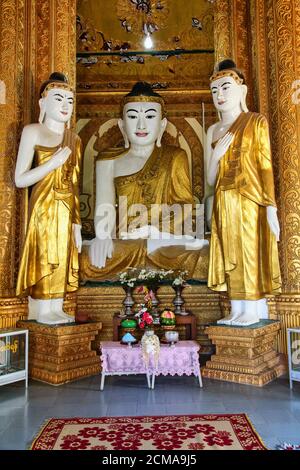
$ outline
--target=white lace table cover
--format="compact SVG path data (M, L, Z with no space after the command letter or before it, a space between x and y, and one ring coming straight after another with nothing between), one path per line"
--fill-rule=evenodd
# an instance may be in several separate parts
M109 373L134 373L138 374L149 373L157 375L191 375L200 376L199 356L198 353L200 347L198 343L194 341L180 341L172 347L166 344L161 344L159 358L157 368L154 364L154 358L150 356L149 367L147 370L144 362L140 345L136 345L129 347L118 342L101 342L101 348L102 353L101 358L103 371Z

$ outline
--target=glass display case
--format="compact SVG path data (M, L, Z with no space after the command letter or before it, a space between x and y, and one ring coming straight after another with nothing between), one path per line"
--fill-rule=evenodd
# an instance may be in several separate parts
M293 384L291 383L294 381L300 381L300 328L288 328L287 331L288 354L289 370L289 374L290 388L292 389Z
M0 385L3 385L22 380L25 380L26 388L28 385L28 330L15 328L10 330L0 330Z

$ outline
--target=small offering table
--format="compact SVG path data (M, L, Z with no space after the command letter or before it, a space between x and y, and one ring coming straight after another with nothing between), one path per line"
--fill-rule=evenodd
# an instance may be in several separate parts
M101 342L101 349L102 373L100 390L104 390L105 377L109 375L128 375L145 374L147 378L148 388L154 388L155 381L155 377L159 375L194 375L198 378L200 387L202 387L202 382L198 356L199 344L194 341L180 341L172 346L165 344L161 344L159 357L157 365L155 364L154 357L150 354L148 368L143 358L141 346L139 344L131 346L123 345L118 342Z

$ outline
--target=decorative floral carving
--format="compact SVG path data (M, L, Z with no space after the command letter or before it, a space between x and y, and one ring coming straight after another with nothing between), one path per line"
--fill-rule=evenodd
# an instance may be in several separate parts
M122 25L128 31L136 35L140 35L142 32L150 34L166 26L166 20L169 14L168 4L167 0L118 0L116 8L117 15Z
M1 58L1 78L6 86L6 103L0 106L0 146L2 153L0 161L0 278L0 295L5 296L13 295L15 278L16 222L16 190L13 180L13 175L18 142L20 134L20 123L24 104L23 97L24 77L25 9L24 0L3 0L1 3L0 16L1 34L0 38Z
M276 183L278 190L277 198L281 225L282 241L280 245L280 254L284 292L300 292L300 265L299 261L300 249L300 237L298 229L300 225L300 207L299 203L300 191L299 162L299 148L300 142L299 129L300 121L296 106L292 101L292 84L300 75L300 64L298 59L300 51L299 31L300 25L300 5L289 0L266 0L267 10L269 51L268 72L270 87L269 99L272 104L270 111L272 144Z
M214 4L214 32L215 54L215 58L216 62L226 58L231 57L232 53L231 34L230 35L231 23L231 4L230 0L217 0Z

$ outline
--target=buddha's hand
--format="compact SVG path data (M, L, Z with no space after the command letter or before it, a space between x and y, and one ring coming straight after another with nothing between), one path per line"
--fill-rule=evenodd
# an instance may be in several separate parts
M234 137L232 133L226 133L223 137L219 139L213 151L212 156L212 158L217 164L220 160L225 154L230 146L232 142Z
M66 147L61 148L56 151L48 162L51 171L61 167L67 160L72 152L70 148L66 146Z
M81 225L77 224L73 224L73 234L75 245L78 251L78 253L81 253L82 245L81 227Z
M279 241L280 237L280 227L277 214L277 208L272 206L267 206L267 220L271 231L275 236L276 237L276 241Z
M104 268L106 264L106 258L112 258L113 252L113 242L110 237L102 238L98 238L93 239L89 250L90 260L92 265L98 268Z
M128 232L122 232L121 234L121 238L126 239L134 239L132 240L139 239L159 239L160 237L160 233L158 229L154 226L150 225L145 225L145 226L132 230L134 231Z
M145 225L145 226L135 229L130 232L122 232L121 234L121 238L124 239L134 240L139 239L147 239L149 238L154 239L158 239L159 237L159 230L154 226L149 225Z

